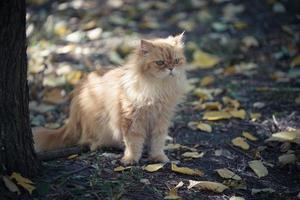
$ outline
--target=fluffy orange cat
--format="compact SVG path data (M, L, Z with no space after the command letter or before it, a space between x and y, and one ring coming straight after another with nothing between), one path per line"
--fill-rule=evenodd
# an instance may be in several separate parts
M102 147L125 147L124 155L121 161L125 165L137 163L141 157L145 142L149 144L149 159L153 161L166 162L169 160L164 151L165 142L171 120L175 107L183 97L186 83L185 66L184 45L182 40L183 34L150 40L142 40L136 49L135 53L130 56L128 62L123 66L109 71L101 76L95 72L91 73L76 87L73 98L71 102L70 115L68 123L59 129L53 130L38 128L33 131L36 151L44 151L76 145L88 145L92 151Z

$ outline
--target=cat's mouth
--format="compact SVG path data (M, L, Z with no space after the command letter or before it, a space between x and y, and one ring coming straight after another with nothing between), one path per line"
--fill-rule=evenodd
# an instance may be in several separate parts
M169 73L169 76L174 77L175 76L172 71Z

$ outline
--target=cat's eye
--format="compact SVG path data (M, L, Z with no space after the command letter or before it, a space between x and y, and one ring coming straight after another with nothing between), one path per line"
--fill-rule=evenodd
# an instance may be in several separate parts
M164 61L160 60L156 61L155 63L160 66L165 64Z
M174 62L175 64L179 64L180 59L178 58L176 58Z

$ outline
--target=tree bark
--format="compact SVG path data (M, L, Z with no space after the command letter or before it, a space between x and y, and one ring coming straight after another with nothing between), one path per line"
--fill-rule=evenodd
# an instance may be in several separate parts
M26 35L26 11L25 0L0 0L0 174L7 174L13 171L18 172L25 176L31 177L37 174L39 164L33 147L33 141L29 117L27 73Z

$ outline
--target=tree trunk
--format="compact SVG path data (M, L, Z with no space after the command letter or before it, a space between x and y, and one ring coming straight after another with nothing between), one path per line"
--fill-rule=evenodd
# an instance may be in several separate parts
M7 174L13 171L18 172L25 176L31 177L37 174L39 164L34 151L32 135L29 118L28 95L27 72L26 36L26 11L25 0L0 0L0 174L6 173Z

